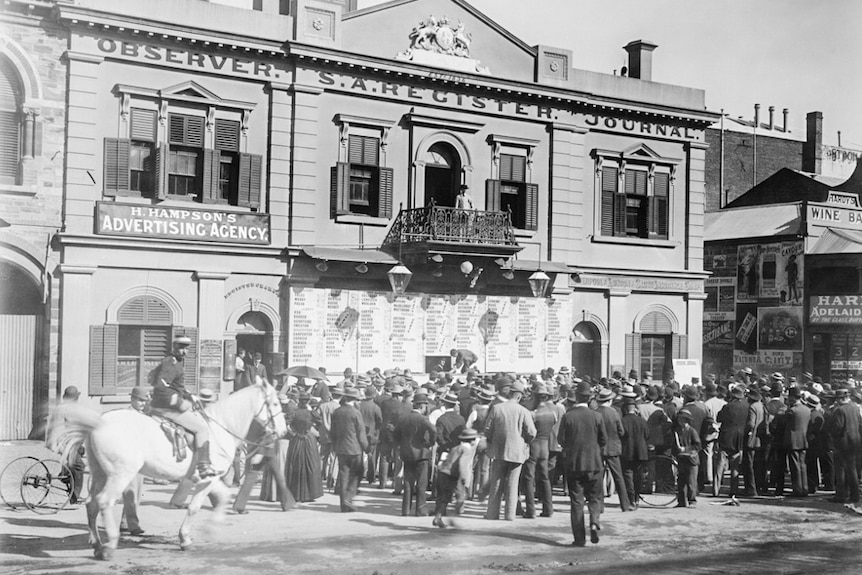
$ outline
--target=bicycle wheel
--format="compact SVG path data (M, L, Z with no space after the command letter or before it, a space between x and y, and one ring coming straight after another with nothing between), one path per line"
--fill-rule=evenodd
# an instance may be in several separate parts
M42 460L32 465L24 474L21 481L21 498L29 509L40 514L53 514L64 508L68 503L74 490L74 481L70 471L55 460Z
M652 456L647 464L638 498L645 504L654 507L666 507L676 503L677 495L677 483L678 471L676 459L671 456L660 454Z
M21 497L21 488L22 479L28 469L35 463L39 461L36 457L28 456L24 456L15 459L6 465L0 477L0 497L6 505L13 509L25 507L25 504Z

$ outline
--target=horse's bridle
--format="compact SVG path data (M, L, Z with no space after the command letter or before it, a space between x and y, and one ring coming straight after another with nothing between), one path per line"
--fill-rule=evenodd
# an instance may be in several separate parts
M256 450L268 447L274 443L278 435L275 425L275 418L279 416L283 416L283 412L280 407L277 412L273 410L270 404L268 392L267 388L262 388L264 395L264 403L253 416L255 420L259 420L264 407L267 411L267 419L264 425L265 433L264 438L259 442L255 442L239 436L235 434L218 421L209 416L203 409L200 412L203 418L209 423L217 425L235 438L250 445L254 446Z

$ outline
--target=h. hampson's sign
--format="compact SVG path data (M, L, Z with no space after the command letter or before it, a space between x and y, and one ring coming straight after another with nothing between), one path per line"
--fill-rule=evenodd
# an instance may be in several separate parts
M109 202L97 202L97 212L96 233L102 235L147 237L218 242L266 245L270 245L270 222L268 214L226 212L178 207L147 206Z

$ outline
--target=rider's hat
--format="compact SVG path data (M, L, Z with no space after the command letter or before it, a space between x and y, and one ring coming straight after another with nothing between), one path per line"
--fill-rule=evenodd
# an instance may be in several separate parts
M174 346L181 347L189 346L193 343L190 337L184 336L180 336L175 338L174 338L173 342Z
M201 389L199 393L199 398L201 402L207 403L215 401L215 394L212 390L208 389Z

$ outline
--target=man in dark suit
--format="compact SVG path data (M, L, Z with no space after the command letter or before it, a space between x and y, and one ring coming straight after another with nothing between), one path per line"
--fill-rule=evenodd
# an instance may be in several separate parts
M575 404L566 414L560 426L558 438L562 448L571 508L570 515L574 546L584 546L586 542L586 531L584 521L584 501L588 500L591 540L594 544L599 542L600 519L603 497L602 476L603 472L602 449L606 443L604 423L600 415L588 407L591 394L590 386L585 382L579 382L573 397L568 398L569 402Z
M827 417L826 429L833 441L834 451L835 495L830 501L839 503L850 502L856 504L860 499L859 478L857 468L858 453L862 444L862 418L856 405L850 401L848 389L836 389L835 396L837 405Z
M426 495L431 467L432 448L436 440L436 429L427 417L428 399L426 394L416 394L413 399L413 409L398 420L393 433L393 438L404 466L404 483L402 499L402 516L409 516L415 494L415 516L425 515Z
M497 404L489 412L486 427L486 436L489 456L491 460L490 492L485 519L498 520L504 491L506 496L505 520L511 521L515 519L519 480L522 465L529 455L529 445L536 436L536 430L531 413L519 404L525 390L524 385L519 381L506 377L501 387L509 386L509 394L507 400Z
M379 468L379 488L384 490L391 471L393 479L393 486L396 495L401 493L401 487L397 477L400 471L401 462L396 445L392 437L395 426L400 418L410 411L410 405L405 403L402 396L404 391L402 384L407 384L402 376L396 376L387 381L386 388L391 396L379 404L381 411L383 424L381 430Z
M650 431L646 421L639 413L635 398L624 398L622 406L623 411L622 424L625 432L622 438L620 460L627 493L631 505L630 510L637 509L644 468L649 458L649 443Z
M730 393L730 400L719 412L717 416L717 422L721 425L718 438L718 452L714 461L713 482L712 490L715 497L719 497L724 472L729 468L731 473L730 482L730 497L736 496L738 489L738 480L746 443L745 429L749 414L749 405L745 398L744 389L740 386L735 386Z
M747 399L749 404L748 415L745 427L746 443L743 455L743 464L744 494L748 496L767 494L765 446L762 439L768 434L765 411L760 392L755 389L747 392Z
M365 426L369 444L365 466L365 476L368 483L373 483L375 479L375 465L382 424L382 413L380 408L374 400L377 392L373 386L369 385L365 389L365 398L359 403L358 408L363 419Z
M791 387L788 391L787 402L788 408L786 412L783 442L789 465L792 485L791 497L808 497L807 472L805 459L808 446L807 433L811 413L809 408L801 403L801 389L797 387Z
M601 415L604 424L607 441L603 449L603 460L613 479L618 494L620 505L622 511L633 511L634 509L628 495L620 461L621 447L621 442L625 432L620 415L616 408L612 407L611 403L615 396L614 392L607 388L602 388L596 398L599 405L596 411Z
M341 406L333 412L331 425L330 436L333 451L338 457L341 488L339 495L342 512L352 512L357 509L353 504L353 500L358 490L359 481L362 474L363 467L362 458L368 447L368 442L362 417L356 405L360 398L359 391L355 388L346 388L341 399Z

